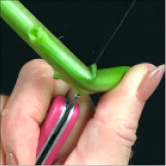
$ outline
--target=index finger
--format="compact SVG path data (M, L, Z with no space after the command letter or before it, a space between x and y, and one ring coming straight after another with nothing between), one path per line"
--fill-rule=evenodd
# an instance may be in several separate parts
M25 164L35 164L37 142L39 133L39 125L43 120L45 116L52 98L58 95L66 95L70 88L67 84L60 80L55 81L52 77L53 77L54 72L51 66L48 65L45 61L40 59L41 60L34 60L26 64L22 69L20 73L13 91L5 108L2 113L2 125L1 129L2 133L2 140L7 161L7 164L17 164L21 165Z

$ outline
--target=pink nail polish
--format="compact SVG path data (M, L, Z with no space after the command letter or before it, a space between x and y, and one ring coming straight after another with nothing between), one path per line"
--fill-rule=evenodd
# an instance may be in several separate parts
M141 102L145 102L152 94L155 90L159 84L164 74L165 70L165 65L162 65L156 68L152 67L152 69L150 69L144 77L139 87L137 92L137 96Z

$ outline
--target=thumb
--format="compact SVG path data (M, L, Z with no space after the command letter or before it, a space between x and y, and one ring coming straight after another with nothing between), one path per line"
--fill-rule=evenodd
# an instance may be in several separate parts
M105 123L105 126L110 126L104 128L107 133L113 133L108 136L109 139L111 137L112 141L109 145L115 150L111 150L114 155L113 160L116 160L117 164L128 164L129 159L131 151L131 146L135 143L136 139L136 132L138 124L139 119L146 101L152 94L159 84L164 73L165 69L165 65L163 65L156 67L150 64L140 64L142 65L137 65L132 68L125 76L122 81L114 90L107 93L102 97L99 103L95 117L97 119L103 123ZM108 127L110 131L107 131Z
M96 110L94 117L88 124L85 129L79 142L74 153L77 154L78 158L83 159L84 163L89 165L93 164L112 165L124 165L128 164L131 151L131 147L136 140L136 131L138 123L144 104L154 91L160 82L162 77L164 73L165 65L160 66L156 67L150 64L141 64L133 67L128 71L124 77L121 82L116 88L111 91L104 94L99 101ZM75 163L75 159L72 158L72 154L67 162Z

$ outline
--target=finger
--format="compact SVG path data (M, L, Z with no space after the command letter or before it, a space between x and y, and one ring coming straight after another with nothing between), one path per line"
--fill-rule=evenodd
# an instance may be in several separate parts
M157 68L149 64L142 64L134 67L126 74L119 85L113 90L103 95L98 104L94 118L89 122L84 131L79 141L77 146L67 160L66 164L86 164L90 165L93 164L124 165L128 164L129 159L131 151L131 147L134 143L136 139L136 135L135 135L139 118L142 112L142 110L146 101L157 87L161 79L165 68L165 64Z
M7 104L5 108L2 113L3 117L2 122L2 140L6 156L6 160L7 164L18 164L22 165L27 164L35 164L36 153L37 143L39 132L39 126L43 120L45 116L52 98L58 95L66 95L66 94L70 88L67 84L61 81L56 81L52 78L54 73L52 67L47 64L44 60L38 59L40 60L34 60L25 65L20 72L15 87Z
M9 98L8 96L4 95L0 95L0 114L3 109L4 109L7 102ZM2 143L1 138L1 131L0 134L0 141L1 147L0 148L1 152L0 155L1 153L0 158L0 165L4 165L5 163L5 156ZM0 128L1 126L1 115L0 117Z
M58 164L63 164L68 156L74 148L76 145L83 130L85 126L89 120L91 118L92 118L94 111L94 106L92 102L90 97L88 96L81 96L78 102L78 103L80 107L80 112L79 117L71 132L68 137L61 149L59 153L56 158L54 164L60 165Z

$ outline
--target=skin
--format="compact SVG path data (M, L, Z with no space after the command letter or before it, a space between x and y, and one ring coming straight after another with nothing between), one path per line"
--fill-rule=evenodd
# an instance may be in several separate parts
M56 79L60 79L67 83L76 91L78 95L87 95L95 93L107 91L114 88L120 81L125 73L131 68L127 66L114 67L105 69L97 69L97 64L92 64L91 66L87 66L84 64L59 40L39 21L18 1L0 1L1 5L1 10L0 14L2 18L31 48L50 64L53 68L55 72L53 77Z
M128 164L131 151L131 147L134 143L136 139L136 132L139 119L145 103L149 96L146 99L141 97L138 91L138 88L142 80L149 69L154 66L150 64L141 64L133 67L128 71L116 88L105 93L100 99L96 108L94 106L89 96L81 96L78 102L80 106L80 117L62 148L56 159L54 164L66 164L71 165L75 164L112 165L124 165ZM60 80L55 80L52 78L54 71L52 67L46 62L40 59L31 61L24 65L20 72L15 86L10 96L1 95L1 164L5 164L5 155L7 152L11 152L16 156L18 164L23 165L35 165L36 147L40 129L40 125L46 116L48 108L52 99L59 95L65 96L71 88L68 84ZM155 86L151 93L155 90Z

